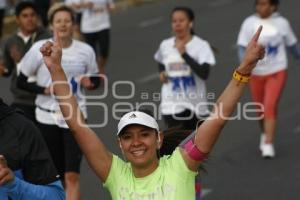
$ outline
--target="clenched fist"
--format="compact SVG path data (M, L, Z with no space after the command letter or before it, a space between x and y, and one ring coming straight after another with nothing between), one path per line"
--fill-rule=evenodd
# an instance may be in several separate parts
M54 42L47 41L47 42L43 44L44 45L40 48L40 52L42 53L44 61L47 67L50 72L55 71L61 69L61 68L62 48L60 40L58 36L58 32L56 31L55 30L54 37Z

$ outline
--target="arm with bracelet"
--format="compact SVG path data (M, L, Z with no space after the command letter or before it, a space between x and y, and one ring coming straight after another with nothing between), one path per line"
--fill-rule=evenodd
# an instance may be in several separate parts
M258 43L258 39L262 29L260 26L259 28L246 48L245 55L239 67L234 71L232 79L227 86L215 104L214 109L211 113L210 117L203 122L198 128L195 133L195 137L188 141L186 143L182 149L181 147L181 153L188 167L192 170L196 171L205 158L210 153L220 134L222 129L226 123L226 119L232 114L243 92L247 82L249 81L249 77L252 70L256 65L257 62L264 57L265 52L263 47Z

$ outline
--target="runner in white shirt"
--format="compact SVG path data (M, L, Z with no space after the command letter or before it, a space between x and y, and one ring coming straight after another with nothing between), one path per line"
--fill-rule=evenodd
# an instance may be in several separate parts
M19 77L19 86L33 92L38 93L36 100L36 116L39 126L47 144L57 169L60 174L64 179L67 197L68 200L79 200L79 177L80 165L82 154L69 129L62 115L56 98L50 94L50 87L52 83L50 75L40 53L40 49L42 45L47 40L43 40L34 44L21 61L21 73ZM96 78L90 78L89 75L98 73L98 70L94 51L90 46L82 42L78 41L72 39L74 20L74 13L72 9L63 4L53 5L49 12L49 20L54 31L58 31L58 38L62 41L63 53L61 61L64 70L67 75L70 85L72 85L72 92L77 99L80 108L86 120L87 116L85 100L82 94L82 88L90 89L94 89L100 81ZM25 80L32 75L36 75L37 81L37 85L31 85L21 80ZM86 75L85 77L81 78L82 75Z
M193 10L185 7L178 7L172 10L172 28L175 36L167 39L162 42L154 57L159 64L160 78L161 82L163 83L161 92L162 96L161 103L161 111L168 127L181 125L183 129L193 130L198 119L207 117L209 113L207 105L207 95L205 81L208 78L210 66L215 65L215 58L208 42L195 35L192 29L194 18Z
M256 13L247 18L243 23L238 38L239 56L241 61L246 46L250 40L252 35L260 24L264 27L258 42L266 47L266 55L264 59L258 62L257 67L252 72L250 87L253 98L254 101L264 106L264 112L259 113L257 114L263 118L260 121L260 127L262 132L261 136L260 147L259 147L262 152L262 156L266 158L271 158L275 156L275 152L273 143L275 132L277 110L279 99L286 81L287 71L287 63L286 46L296 58L300 59L300 49L295 35L287 19L280 15L277 11L279 3L279 0L255 0L256 9Z
M111 26L110 17L110 12L114 10L115 6L113 0L83 0L82 7L81 5L82 11L81 26L81 31L85 38L87 43L91 45L94 49L96 53L98 66L100 73L104 73L104 67L107 61L109 55L110 37L110 30Z

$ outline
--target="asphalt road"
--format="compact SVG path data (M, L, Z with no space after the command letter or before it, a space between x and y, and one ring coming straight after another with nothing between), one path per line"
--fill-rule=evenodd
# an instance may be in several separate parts
M97 105L89 106L89 122L96 125L103 124L103 127L93 128L114 153L120 154L116 138L117 116L134 106L139 105L143 102L146 107L158 109L160 86L157 71L157 66L153 59L153 55L162 39L169 37L171 33L169 19L171 9L177 5L187 5L194 9L196 16L195 28L198 35L207 40L218 49L217 57L217 64L213 69L210 77L207 83L209 92L217 97L223 89L230 78L232 71L238 64L235 44L240 25L245 17L253 13L253 0L162 0L157 2L127 9L112 16L112 37L111 56L107 68L108 81L107 96L102 88L93 93L98 95L103 94L103 98L93 99L89 101ZM288 80L279 106L279 119L275 144L277 152L276 160L263 160L258 152L259 132L257 121L241 119L231 120L224 129L220 138L205 166L207 172L202 172L202 178L204 190L204 200L295 200L300 199L300 193L299 189L300 183L300 156L299 152L300 134L300 119L299 88L300 63L290 58ZM109 194L103 189L102 184L96 177L84 161L82 165L81 187L83 200L110 199ZM300 38L300 22L299 11L300 1L292 0L283 0L280 9L281 13L289 19L296 33ZM1 95L8 103L12 100L8 88L9 80L0 78ZM242 106L251 100L248 90L240 102ZM241 113L237 110L236 116Z

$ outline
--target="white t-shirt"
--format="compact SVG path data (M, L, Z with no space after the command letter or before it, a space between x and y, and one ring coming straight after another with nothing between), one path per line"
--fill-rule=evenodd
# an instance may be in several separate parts
M263 19L256 15L253 15L245 19L243 23L239 34L237 43L238 45L246 47L259 26L263 24L263 29L259 39L259 43L266 47L266 51L265 58L257 63L257 65L252 72L252 74L257 75L266 75L278 72L287 68L287 64L286 46L291 46L297 43L297 39L288 21L278 13L273 13L269 18Z
M94 5L92 9L83 9L81 21L81 31L84 33L92 33L111 28L110 17L108 8L108 4L113 3L113 1L111 0L89 0L94 3Z
M186 109L193 111L199 116L207 115L209 111L208 111L206 95L207 95L205 81L193 73L192 69L190 67L183 59L175 46L175 37L171 37L163 41L154 56L155 60L165 66L167 75L169 79L168 83L163 84L161 92L162 96L161 105L161 111L165 116L182 112ZM211 65L215 65L215 58L208 42L196 36L193 37L186 45L186 52L196 61L200 64L207 63Z
M82 94L84 94L83 90L78 82L80 75L89 74L94 74L98 72L98 68L96 62L95 54L92 48L88 45L82 42L73 39L71 46L62 50L62 66L70 84L74 94L77 99L79 106L83 113L85 118L87 118L87 113L85 105L86 101ZM41 40L34 44L28 52L24 56L20 63L21 68L21 72L28 77L36 74L36 79L37 85L44 87L49 87L52 82L50 74L43 60L42 54L39 52L40 47L48 40ZM68 127L64 120L62 115L57 101L54 96L48 95L38 94L36 98L35 104L37 105L36 112L36 117L38 121L45 124L58 125L59 127L68 128ZM53 111L53 112L44 111L45 109Z

